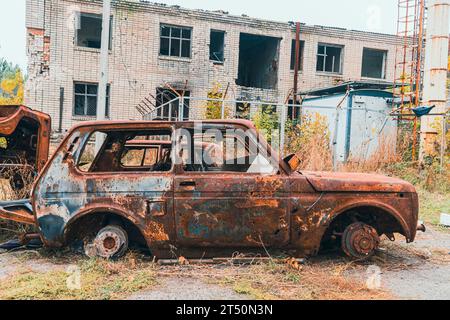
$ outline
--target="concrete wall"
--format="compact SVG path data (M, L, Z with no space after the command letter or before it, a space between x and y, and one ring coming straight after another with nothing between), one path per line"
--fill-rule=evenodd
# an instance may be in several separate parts
M219 83L224 90L230 82L229 99L258 99L266 101L283 103L292 87L294 74L290 67L291 43L295 36L295 28L289 24L229 15L221 12L207 12L136 2L119 3L113 6L112 49L110 53L111 120L141 118L135 107L143 98L156 93L156 88L164 86L166 82L177 88L182 88L188 79L187 89L193 97L203 98L214 84ZM28 69L29 79L26 90L26 102L30 107L49 113L53 120L53 129L58 129L60 118L60 88L64 88L63 114L62 123L64 131L81 121L93 118L73 116L73 82L99 82L99 50L77 47L74 43L77 25L73 22L77 12L101 14L101 1L39 0L27 0L27 37L29 62ZM331 85L339 81L361 79L363 47L388 50L386 80L393 81L396 36L385 35L317 26L302 25L301 40L305 41L303 68L299 81L299 91ZM239 40L241 32L280 38L278 69L278 86L272 90L245 88L236 85L239 63ZM159 56L160 23L193 27L192 59L183 59ZM343 71L341 75L316 72L316 58L318 43L326 43L344 46L343 57ZM225 31L225 61L223 65L213 64L209 59L210 29Z

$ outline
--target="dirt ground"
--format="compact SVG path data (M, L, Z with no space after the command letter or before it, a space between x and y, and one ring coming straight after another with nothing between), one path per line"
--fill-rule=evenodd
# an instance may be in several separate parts
M144 269L150 272L137 276L136 272L119 279L109 278L111 283L117 281L113 288L106 288L114 293L90 295L86 292L74 295L70 293L60 298L155 300L206 300L213 299L228 300L251 299L428 299L450 299L450 231L430 228L427 233L418 235L417 241L413 244L405 244L401 238L395 244L385 240L380 251L371 261L362 263L350 262L339 254L331 253L308 259L304 265L272 264L237 266L229 264L215 265L193 265L159 266L148 260L140 261L136 266L136 260L127 260L121 264L106 265L108 277L128 272L128 269L138 270ZM59 278L62 273L63 279L68 267L86 259L76 255L67 256L63 253L43 253L39 251L19 251L11 253L0 253L0 298L8 299L25 298L50 299L62 294L60 289L52 291L52 277ZM92 266L82 271L81 281L87 277L86 283L90 283ZM135 280L147 284L132 286L119 283ZM32 293L23 293L29 287L40 293L37 297ZM92 290L87 286L77 290L83 291ZM47 282L33 275L37 275L44 278L48 275ZM153 278L148 283L142 279Z

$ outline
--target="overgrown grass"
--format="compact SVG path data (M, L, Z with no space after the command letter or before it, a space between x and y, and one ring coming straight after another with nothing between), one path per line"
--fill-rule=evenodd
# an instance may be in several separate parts
M97 259L81 260L74 265L78 269L62 270L59 268L45 272L36 272L25 268L16 274L0 282L0 299L7 300L106 300L125 298L135 292L149 288L156 283L154 264L141 262L134 254L130 254L120 261L115 262ZM68 284L78 283L73 281L76 277L76 270L80 270L80 289Z
M313 264L304 266L299 270L295 270L288 265L269 263L243 267L238 270L215 280L216 283L233 288L236 293L249 295L256 300L275 300L279 299L296 300L363 300L386 299L393 298L388 292L381 290L372 290L367 287L365 283L346 277L344 273L351 265L335 263Z

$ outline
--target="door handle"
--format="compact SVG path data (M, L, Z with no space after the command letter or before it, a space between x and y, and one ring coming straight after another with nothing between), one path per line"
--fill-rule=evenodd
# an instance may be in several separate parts
M183 187L194 187L196 186L196 182L194 181L182 181L184 182L180 182L180 186Z

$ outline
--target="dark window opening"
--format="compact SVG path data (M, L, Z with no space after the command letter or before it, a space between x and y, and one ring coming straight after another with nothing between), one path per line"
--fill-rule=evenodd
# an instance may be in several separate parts
M79 13L79 27L77 31L76 40L77 46L84 47L99 49L101 48L102 28L102 15L83 13ZM110 22L110 30L109 49L112 50L112 16Z
M239 68L238 77L236 84L241 86L268 89L276 89L278 81L279 49L280 39L278 38L242 33L240 34L239 57Z
M74 83L74 108L73 114L76 116L89 116L93 117L97 116L98 85L99 84L85 83ZM110 86L108 83L106 91L106 97L105 116L109 118L110 100Z
M216 31L212 30L210 34L210 60L217 63L223 63L224 61L224 52L225 36L225 32L221 31Z
M327 45L319 44L318 48L317 61L317 71L322 72L338 73L342 73L341 67L342 65L342 51L343 47L334 45Z
M180 96L184 94L185 98L190 98L190 91L186 91L178 90L176 93L169 89L161 88L157 88L156 96L157 118L163 120L177 120L179 117L180 108L180 103L182 100ZM183 116L184 120L189 120L189 105L190 99L184 99L184 105Z
M385 79L385 75L387 51L373 49L363 48L362 72L362 77L374 78L381 79Z
M244 102L238 102L240 103L236 103L236 118L239 119L250 119L250 110L251 106L250 103Z
M290 69L293 70L295 69L295 65L296 47L296 40L292 40L291 59ZM300 48L299 61L298 59L299 65L299 71L303 70L303 65L304 47L305 43L304 41L300 41Z
M78 168L83 172L166 172L171 170L172 166L172 160L170 156L172 134L170 129L160 129L156 130L136 131L125 130L117 131L108 131L100 132L106 137L100 150L96 151L91 141L96 136L97 132L92 133L90 138L83 147L81 155L78 161Z
M191 47L192 29L190 28L165 25L161 25L160 30L160 55L165 56L184 58L191 58Z

